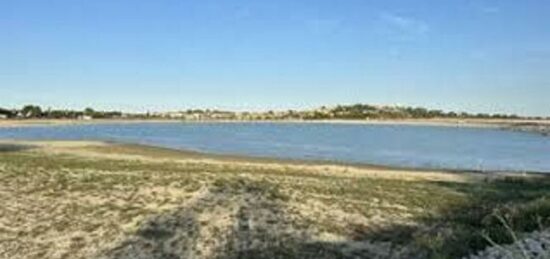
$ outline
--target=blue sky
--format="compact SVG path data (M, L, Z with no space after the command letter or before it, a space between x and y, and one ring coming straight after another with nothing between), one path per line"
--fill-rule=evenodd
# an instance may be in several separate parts
M242 110L301 108L356 102L379 104L417 105L450 110L517 113L550 116L550 2L542 0L503 0L499 1L467 0L432 1L300 0L256 1L204 0L188 1L178 0L138 1L134 0L5 0L0 2L0 106L15 107L27 103L63 108L80 108L91 106L103 109L120 109L132 111L185 109L197 107Z

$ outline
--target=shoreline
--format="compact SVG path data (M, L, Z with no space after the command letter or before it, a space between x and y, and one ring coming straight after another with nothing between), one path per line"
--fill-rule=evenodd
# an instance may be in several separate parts
M210 153L190 150L169 148L151 145L103 141L106 145L120 146L145 150L149 150L153 152L170 152L182 156L199 159L212 159L220 161L264 164L285 165L310 166L316 166L339 167L370 170L393 171L401 171L413 173L437 173L460 174L491 175L497 175L502 176L511 175L515 176L526 175L538 175L550 177L550 172L536 171L522 171L500 170L477 170L459 169L437 168L412 167L392 165L385 165L355 162L349 162L334 160L315 160L268 157L246 155L232 154Z
M458 119L437 118L433 119L413 119L391 120L344 120L340 119L330 120L189 120L167 119L104 119L84 120L62 119L31 119L27 120L9 119L0 119L0 128L27 127L63 126L80 125L119 124L132 124L161 123L172 124L176 123L187 124L221 124L225 123L230 124L295 124L358 125L393 125L416 126L446 127L463 128L488 128L546 136L550 136L550 120L507 119Z
M406 252L406 257L421 258L435 248L422 244L441 244L436 251L447 252L442 258L459 258L478 253L493 244L463 246L479 240L478 232L493 230L497 223L485 224L499 212L515 212L511 218L535 227L548 217L550 182L548 175L527 175L453 174L441 171L415 172L408 170L365 169L348 166L250 162L231 159L224 160L191 153L88 141L43 141L37 142L0 143L0 194L4 204L0 210L5 228L0 233L0 250L6 251L9 258L55 258L66 255L76 258L156 258L182 254L195 258L238 258L244 253L253 257L257 251L270 253L263 257L298 258L386 258L388 254ZM536 230L515 228L519 238ZM438 232L425 231L436 228ZM205 254L204 250L216 253Z
M179 149L143 144L112 141L63 140L20 140L0 139L0 146L5 145L13 147L35 147L64 144L78 146L93 145L100 145L109 147L115 149L120 149L122 154L130 150L138 155L146 155L156 158L187 159L200 161L205 160L228 163L239 163L272 166L296 166L338 168L347 169L389 172L396 172L438 174L465 175L498 176L537 176L550 177L550 172L536 171L489 170L437 168L416 167L412 167L393 165L385 165L355 162L349 162L334 160L316 160L268 157L248 155L233 154L211 153L191 150Z
M378 125L417 125L440 126L469 127L498 127L516 125L533 125L550 126L550 120L511 119L459 119L436 118L432 119L396 119L350 120L342 119L320 120L190 120L168 119L99 119L87 120L65 119L0 119L0 127L38 126L48 126L82 124L121 124L144 123L239 123L301 123L334 124L355 124Z

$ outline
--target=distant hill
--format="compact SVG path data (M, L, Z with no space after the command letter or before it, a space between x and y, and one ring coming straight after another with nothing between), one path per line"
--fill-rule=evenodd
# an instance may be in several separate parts
M420 107L383 106L376 106L365 104L357 104L353 105L340 105L333 108L321 108L309 113L306 119L380 119L415 119L438 118L488 118L511 119L517 119L521 116L505 114L487 114L481 113L477 114L473 114L462 112L445 112L441 110L433 110Z

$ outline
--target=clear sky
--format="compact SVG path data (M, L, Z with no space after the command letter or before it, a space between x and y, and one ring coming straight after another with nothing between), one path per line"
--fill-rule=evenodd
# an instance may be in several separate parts
M242 110L302 108L326 105L356 103L414 105L451 110L517 113L527 115L550 116L550 0L433 0L429 1L355 0L280 0L274 1L252 0L141 0L1 0L0 5L0 106L15 107L28 103L59 108L80 108L91 106L101 109L120 109L131 111L186 109L197 107Z

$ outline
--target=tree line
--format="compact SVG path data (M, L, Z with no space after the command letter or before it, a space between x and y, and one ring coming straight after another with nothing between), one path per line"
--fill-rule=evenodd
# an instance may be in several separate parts
M447 112L440 110L428 109L421 107L378 106L376 106L365 104L355 104L346 106L340 105L330 109L324 108L318 109L307 114L305 118L308 119L352 119L356 120L373 119L421 119L444 118L469 118L492 119L518 119L522 117L514 114L495 114L479 113L475 114L463 112Z
M420 107L382 106L377 106L366 104L354 104L352 105L339 105L331 108L323 107L317 109L300 111L296 110L291 110L283 112L242 112L240 113L228 111L194 109L180 112L189 115L200 115L200 118L207 119L217 119L221 117L228 119L279 120L294 120L298 119L307 120L328 120L332 119L351 120L386 119L421 119L444 118L452 118L465 119L469 118L488 119L545 119L541 117L523 117L513 114L492 114L482 113L450 112L439 110ZM83 110L60 110L44 109L37 105L26 105L20 109L5 109L0 107L0 117L6 118L35 119L41 118L48 119L108 119L125 117L126 118L166 118L169 113L124 114L119 111L97 111L92 108L87 108Z
M32 119L65 119L100 118L118 118L122 116L122 112L116 111L96 111L91 108L87 108L81 111L75 110L68 110L44 109L37 105L26 105L19 109L10 109L0 108L0 116L7 118Z

